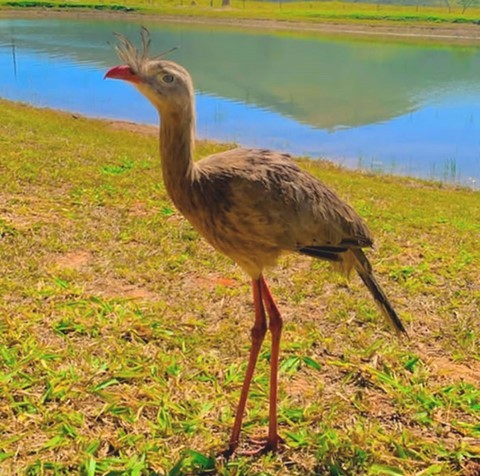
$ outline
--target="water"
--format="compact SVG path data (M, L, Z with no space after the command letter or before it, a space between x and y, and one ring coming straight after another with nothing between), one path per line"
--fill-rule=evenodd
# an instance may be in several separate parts
M197 94L198 136L253 147L269 148L314 157L325 157L345 165L464 184L478 189L480 182L480 47L423 45L326 38L310 33L268 33L203 26L143 22L152 32L154 50L158 53L175 45L182 47L169 57L186 66L194 78ZM103 75L107 68L119 62L109 42L114 42L113 30L138 38L139 22L62 19L0 19L0 97L97 116L153 123L158 121L156 112L131 86L117 81L103 81Z

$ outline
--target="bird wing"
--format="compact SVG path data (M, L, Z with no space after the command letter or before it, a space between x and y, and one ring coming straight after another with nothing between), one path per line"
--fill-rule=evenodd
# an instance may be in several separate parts
M372 246L372 238L368 229L356 212L329 188L317 179L302 169L287 155L264 150L236 149L213 155L200 161L197 165L199 176L199 196L210 202L208 208L211 212L217 230L235 233L236 239L243 237L260 245L276 247L282 250L299 251L326 259L351 247Z

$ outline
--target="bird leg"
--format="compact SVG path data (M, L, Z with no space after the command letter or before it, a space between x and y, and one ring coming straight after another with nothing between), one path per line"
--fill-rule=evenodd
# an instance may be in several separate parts
M272 343L270 364L271 368L270 379L270 396L269 419L269 427L266 450L276 451L281 440L278 434L277 405L278 373L279 355L281 335L283 324L283 320L276 304L264 278L262 275L260 279L261 285L261 292L269 318L269 327L272 337Z
M266 316L262 300L262 288L261 279L252 281L255 312L255 321L251 331L252 346L250 352L249 360L242 388L240 399L238 405L234 424L229 444L227 455L231 455L235 451L238 446L243 416L245 411L246 403L250 386L260 349L267 330Z

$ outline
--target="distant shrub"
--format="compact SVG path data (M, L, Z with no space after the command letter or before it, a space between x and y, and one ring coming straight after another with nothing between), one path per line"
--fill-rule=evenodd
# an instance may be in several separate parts
M129 12L137 10L131 7L127 7L122 5L89 4L73 3L57 3L44 1L30 0L20 0L16 1L9 1L4 4L11 7L24 8L35 8L39 7L46 8L80 8L84 9L107 10L122 11Z

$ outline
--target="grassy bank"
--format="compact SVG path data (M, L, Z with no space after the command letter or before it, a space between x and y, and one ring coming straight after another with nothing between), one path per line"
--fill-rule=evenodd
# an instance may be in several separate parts
M190 474L277 475L478 475L480 470L480 350L479 346L480 270L480 195L471 191L447 189L414 180L373 176L342 170L325 163L302 162L303 166L335 188L368 222L377 238L377 251L369 253L380 279L411 333L411 341L398 341L386 329L364 288L356 277L348 285L321 263L295 256L286 257L268 276L286 318L280 374L280 430L286 444L282 453L255 458L239 457L227 463L215 457L226 445L244 371L253 313L248 279L230 262L212 251L171 206L162 184L155 134L0 101L0 411L0 475ZM246 418L245 437L266 430L269 346L262 351ZM197 150L201 156L223 147L202 142Z
M480 24L480 8L471 6L464 11L462 5L453 5L448 8L444 6L394 5L375 3L348 3L335 1L317 2L293 2L289 3L275 2L232 0L229 7L220 8L220 0L196 0L192 2L188 0L125 0L118 4L118 0L111 0L76 2L66 2L62 0L0 0L0 8L28 8L89 9L121 11L131 11L164 16L190 16L204 18L263 20L316 23L323 22L341 22L354 23L371 22L385 24L459 24Z

